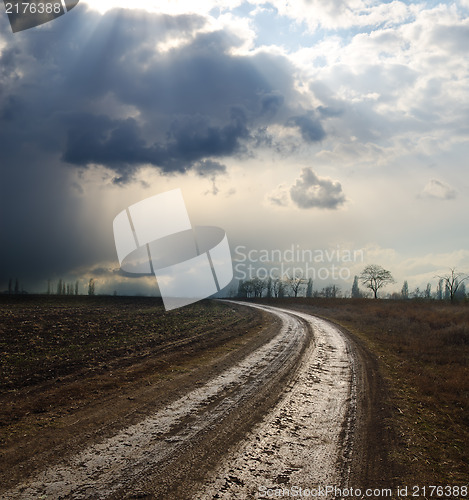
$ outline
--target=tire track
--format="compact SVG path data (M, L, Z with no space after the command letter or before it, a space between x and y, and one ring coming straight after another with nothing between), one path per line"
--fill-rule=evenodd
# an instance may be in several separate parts
M267 311L276 312L280 311L305 320L313 329L315 341L306 351L294 385L289 388L282 399L232 452L227 455L197 496L201 499L239 499L273 497L273 493L269 496L269 490L289 490L290 494L299 488L312 490L328 486L344 486L348 483L357 405L354 360L348 342L339 329L327 321L303 313L264 306L250 305Z

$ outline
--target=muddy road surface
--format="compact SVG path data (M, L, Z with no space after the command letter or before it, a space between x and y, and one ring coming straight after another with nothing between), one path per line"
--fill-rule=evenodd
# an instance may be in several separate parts
M4 499L80 499L97 498L238 499L266 497L268 490L279 488L296 488L311 489L329 485L344 487L350 484L355 473L366 461L360 443L364 430L359 421L361 401L365 395L359 357L350 339L333 324L305 313L261 305L245 304L275 316L275 333L222 371L129 426L110 436L96 440L85 448L33 474L0 494Z

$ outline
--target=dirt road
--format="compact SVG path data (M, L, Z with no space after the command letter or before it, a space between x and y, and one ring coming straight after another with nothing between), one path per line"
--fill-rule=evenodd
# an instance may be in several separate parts
M349 341L338 328L324 320L303 313L257 305L247 304L275 315L281 323L277 334L217 375L134 424L109 437L97 442L2 493L2 499L65 498L83 499L90 498L221 498L238 499L262 497L269 488L284 487L314 488L327 485L344 486L349 484L352 460L360 462L360 450L354 445L359 428L358 421L357 391L362 392L361 381L357 374L357 357Z
M304 320L313 331L314 339L306 351L293 384L289 386L278 403L235 450L228 454L203 491L202 498L244 498L271 497L277 489L316 490L320 487L333 486L342 487L348 484L356 414L356 387L354 363L347 340L335 326L324 320L298 312L294 315ZM292 315L290 311L282 310L284 314ZM280 313L280 309L271 309L275 313Z

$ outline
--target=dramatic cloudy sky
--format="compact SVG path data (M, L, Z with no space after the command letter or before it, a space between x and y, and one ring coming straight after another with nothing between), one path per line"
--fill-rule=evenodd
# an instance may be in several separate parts
M0 289L5 289L9 278L19 278L25 289L43 291L48 280L97 278L98 291L134 291L136 281L120 277L112 230L113 217L132 203L173 188L181 188L193 223L225 228L233 251L291 249L363 251L364 261L347 264L353 276L369 263L381 264L393 273L398 290L406 278L411 289L423 285L452 266L469 272L468 200L469 76L469 1L437 2L350 0L198 0L134 1L130 10L122 0L81 1L73 11L50 24L13 35L2 5L0 21ZM141 279L138 286L147 292L154 284ZM344 291L352 284L340 283Z

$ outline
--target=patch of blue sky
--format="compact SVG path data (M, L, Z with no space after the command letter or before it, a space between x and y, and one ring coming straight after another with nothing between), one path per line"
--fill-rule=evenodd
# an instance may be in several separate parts
M246 1L242 3L242 4L235 8L230 11L231 12L235 15L241 17L246 17L250 15L256 8L257 6L252 4Z
M246 1L238 6L232 9L223 9L219 7L215 7L210 10L209 13L212 17L217 17L227 11L238 17L248 17L251 13L256 7L256 6Z
M337 37L342 40L343 45L348 45L356 35L367 33L386 28L386 23L364 26L357 26L349 28L331 29L317 28L313 33L308 27L305 22L301 23L293 22L290 18L284 17L270 11L264 11L255 16L254 28L256 33L256 43L258 46L265 45L272 45L281 46L289 51L293 52L305 47L311 47L331 36Z
M253 27L256 33L256 46L270 45L281 46L291 53L305 47L310 47L330 36L339 37L345 46L357 35L371 32L415 21L414 15L401 22L394 23L387 21L377 24L331 29L326 29L320 26L313 31L308 26L306 22L298 22L287 16L279 15L277 9L267 2L259 8L245 0L241 5L229 11L238 18L249 17L253 19ZM427 10L441 4L441 0L398 0L408 5L424 5ZM214 8L210 13L216 17L224 12L218 8ZM397 0L386 0L378 3L391 3ZM363 15L368 14L364 10Z
M329 36L335 36L343 40L343 44L347 44L357 35L363 33L368 33L396 25L396 23L390 23L386 21L379 24L372 24L345 28L327 29L320 26L313 31L308 26L306 22L298 22L293 20L289 17L279 15L277 9L270 4L266 4L253 15L251 5L246 2L232 12L241 15L251 15L256 33L256 43L258 46L263 45L273 45L282 46L288 50L293 52L304 47L313 46ZM405 20L404 23L410 22L414 20L414 15ZM389 3L395 0L389 0ZM436 4L439 2L430 2ZM366 15L366 11L362 14Z
M268 8L258 11L254 17L254 27L256 34L256 44L260 46L263 45L271 45L282 46L291 51L295 51L303 47L312 46L319 42L326 36L327 32L321 28L311 32L305 22L298 23L285 16L280 16L275 8L269 6Z
M454 2L448 2L440 0L424 0L426 1L418 0L399 0L403 3L407 5L425 5L426 8L432 8L437 6L441 4L456 3ZM386 0L388 1L382 2L383 3L391 3L396 0Z

